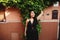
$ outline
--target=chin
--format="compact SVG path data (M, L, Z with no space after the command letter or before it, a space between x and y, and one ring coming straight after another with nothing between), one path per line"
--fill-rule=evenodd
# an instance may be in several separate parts
M33 18L34 18L34 17L33 16Z
M35 16L32 16L33 19Z

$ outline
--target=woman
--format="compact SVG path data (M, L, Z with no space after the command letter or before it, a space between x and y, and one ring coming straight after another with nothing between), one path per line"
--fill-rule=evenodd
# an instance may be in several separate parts
M30 17L30 18L26 20L26 24L25 31L25 35L27 39L25 40L38 40L38 32L36 28L38 26L36 26L38 23L39 18L36 18L35 15L34 11L31 11L29 15ZM41 16L43 13L40 15Z

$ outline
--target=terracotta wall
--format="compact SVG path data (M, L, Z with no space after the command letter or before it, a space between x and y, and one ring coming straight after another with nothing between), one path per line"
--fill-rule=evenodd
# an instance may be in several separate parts
M23 40L23 36L22 35L24 32L24 27L21 20L22 19L21 16L20 11L17 9L13 8L9 9L11 8L5 10L5 12L7 12L6 18L6 23L0 23L0 40ZM40 34L39 35L39 40L57 40L57 29L58 25L57 22L41 22L41 25L42 29ZM52 16L51 11L55 9L60 10L59 8L60 8L60 7L57 8L55 8L51 6L52 7L49 7L44 10L44 14L41 18L41 19L46 20L51 20ZM49 13L49 16L45 15L48 13ZM60 14L60 11L58 11L59 12ZM6 13L5 13L5 14L6 14Z
M18 22L13 22L15 23L10 22L12 23L0 23L0 40L23 40L24 27L22 23Z
M40 19L43 20L52 20L52 11L54 10L58 10L58 14L60 19L60 6L56 7L50 6L48 7L43 10L43 14ZM47 15L48 14L50 15ZM54 20L54 19L53 18L53 20Z
M44 9L43 12L43 16L42 14L41 19L39 16L38 18L40 18L41 21L41 25L42 29L40 35L39 33L40 37L39 35L39 40L57 40L57 34L58 30L57 32L58 28L58 19L60 19L60 11L60 6L56 7L50 6L49 7ZM58 10L58 16L59 18L57 19L52 19L52 11L54 10ZM47 15L48 14L50 15Z
M21 13L19 9L17 8L9 8L5 10L6 20L6 22L18 22L16 21L20 22L22 19Z
M5 13L6 21L7 22L0 22L0 40L23 40L24 29L24 25L22 23L22 17L19 9L17 8L9 8L4 11L4 13L2 10L2 14ZM0 12L0 14L1 14L1 13Z
M4 12L6 11L1 11L0 9L0 21L4 19Z
M57 40L57 31L58 23L56 22L41 22L41 25L42 29L40 34L39 35L39 40Z

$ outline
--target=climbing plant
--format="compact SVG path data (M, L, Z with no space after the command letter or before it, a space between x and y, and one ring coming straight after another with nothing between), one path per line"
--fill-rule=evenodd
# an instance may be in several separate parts
M29 12L30 10L34 10L34 11L37 17L40 13L41 11L42 10L55 2L57 1L55 0L0 0L0 3L6 7L15 7L19 8L24 19L23 22L25 24L26 19L29 18ZM37 28L38 30L39 31L40 31L39 24Z

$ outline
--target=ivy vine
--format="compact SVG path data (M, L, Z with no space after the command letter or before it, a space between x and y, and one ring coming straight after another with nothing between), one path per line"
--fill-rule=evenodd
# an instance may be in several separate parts
M40 14L41 10L42 10L55 2L57 1L55 0L56 1L52 0L0 0L0 3L6 7L15 7L19 8L24 19L23 22L25 24L26 19L29 18L29 12L30 10L34 10L34 11L36 15L36 17ZM40 29L41 29L39 25L37 25L38 27L37 28L40 33Z

